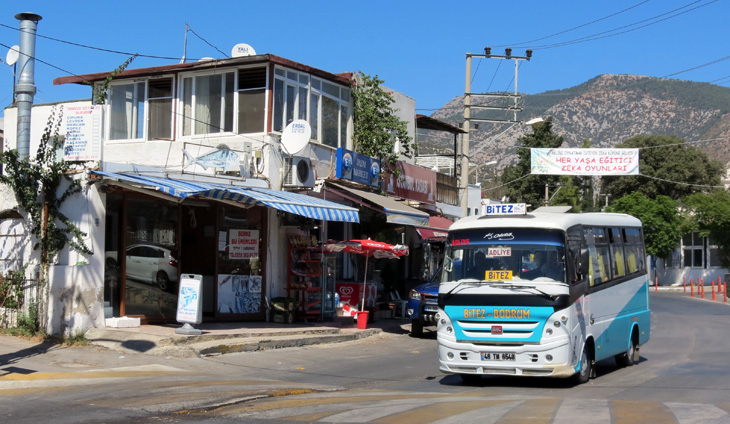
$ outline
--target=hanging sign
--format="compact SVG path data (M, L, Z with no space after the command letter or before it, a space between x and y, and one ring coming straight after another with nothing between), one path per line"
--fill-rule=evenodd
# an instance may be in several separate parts
M639 175L639 149L548 149L532 148L531 153L531 173L542 175L576 175L580 176L595 175Z

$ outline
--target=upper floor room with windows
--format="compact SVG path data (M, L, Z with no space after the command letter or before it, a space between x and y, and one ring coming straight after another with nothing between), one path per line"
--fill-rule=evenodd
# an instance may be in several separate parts
M158 140L195 142L204 139L233 137L244 134L250 137L282 132L290 122L300 119L306 120L312 128L311 141L325 146L351 148L352 122L351 74L333 74L273 55L264 54L252 56L126 70L114 76L106 90L103 123L103 140L108 144L116 143L147 142ZM96 88L102 87L110 72L56 78L54 85L73 83L82 84L92 83Z

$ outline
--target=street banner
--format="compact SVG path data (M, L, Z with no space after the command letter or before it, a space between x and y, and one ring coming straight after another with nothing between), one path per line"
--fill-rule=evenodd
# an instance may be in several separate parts
M639 175L639 149L571 149L559 148L555 149L543 148L531 148L531 174L546 175L576 175L580 176L597 175Z

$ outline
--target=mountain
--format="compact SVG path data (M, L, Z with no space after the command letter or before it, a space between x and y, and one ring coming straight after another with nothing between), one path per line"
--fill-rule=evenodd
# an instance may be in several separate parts
M612 147L631 137L642 134L659 135L673 135L690 142L714 140L693 144L711 157L726 165L730 159L730 88L711 84L631 75L615 75L603 74L572 88L524 96L520 106L525 109L516 116L518 120L527 121L536 117L553 117L553 132L564 137L563 147L581 147L586 139L592 148ZM532 129L524 125L480 122L479 128L472 131L470 138L471 163L478 164L496 160L497 171L516 161L515 147L519 145L517 139ZM463 96L454 98L430 117L458 126L463 120ZM453 154L453 139L431 137L419 139L419 154L446 152ZM489 110L472 107L471 118L500 119L514 119L513 112ZM472 105L511 106L512 99L505 97L472 96ZM473 120L472 129L478 122Z

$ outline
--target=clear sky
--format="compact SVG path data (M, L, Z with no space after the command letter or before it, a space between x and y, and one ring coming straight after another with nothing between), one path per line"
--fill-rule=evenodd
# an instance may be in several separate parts
M19 43L17 12L31 12L43 16L38 24L35 73L37 92L34 103L90 98L90 88L75 85L53 86L52 79L63 76L108 71L118 68L133 52L142 55L129 66L135 68L179 63L184 51L186 28L188 24L186 57L192 61L203 57L226 58L236 43L248 43L259 53L270 53L333 73L360 71L383 78L385 85L416 99L417 113L430 114L453 98L464 94L466 53L482 54L485 46L492 46L492 54L504 54L504 47L513 47L513 55L524 56L527 48L533 49L532 61L519 63L518 91L530 94L572 87L601 74L631 74L715 83L726 87L730 82L730 0L528 0L410 1L388 0L348 1L218 1L160 0L109 2L42 0L4 1L0 21L0 104L4 107L12 103L13 68L5 63L8 48ZM514 61L474 58L472 66L472 92L514 91Z

